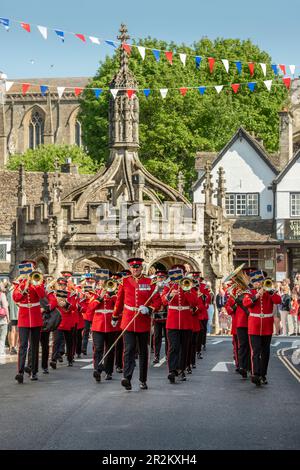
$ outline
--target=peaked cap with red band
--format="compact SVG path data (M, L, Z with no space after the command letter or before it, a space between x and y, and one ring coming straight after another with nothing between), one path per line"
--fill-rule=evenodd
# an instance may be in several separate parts
M144 259L143 258L139 258L138 257L134 258L130 258L127 260L127 264L128 263L130 267L135 268L141 267L143 263Z

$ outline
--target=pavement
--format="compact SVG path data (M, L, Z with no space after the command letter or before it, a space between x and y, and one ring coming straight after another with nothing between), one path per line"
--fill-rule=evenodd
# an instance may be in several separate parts
M158 366L151 365L148 380L149 389L145 391L139 390L138 369L134 372L133 389L130 393L120 386L121 374L114 373L113 380L96 383L92 376L91 353L79 360L70 368L64 363L47 375L39 374L39 381L31 382L26 374L23 386L13 380L16 373L15 359L1 360L0 367L1 418L0 449L31 450L140 450L184 450L247 449L289 450L300 449L300 381L280 358L282 351L291 359L294 352L298 349L297 338L273 337L268 377L269 385L257 387L248 380L243 380L235 371L232 356L231 337L209 336L203 360L197 360L197 367L186 381L170 385L167 379L167 364L163 359Z

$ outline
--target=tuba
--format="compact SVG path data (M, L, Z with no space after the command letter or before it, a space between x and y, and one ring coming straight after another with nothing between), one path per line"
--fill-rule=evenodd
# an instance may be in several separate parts
M223 278L222 283L226 284L230 282L231 284L230 290L233 291L233 289L237 289L238 293L238 295L244 292L249 290L249 287L250 279L242 270L245 264L244 262L243 264L238 267L230 274L224 279Z

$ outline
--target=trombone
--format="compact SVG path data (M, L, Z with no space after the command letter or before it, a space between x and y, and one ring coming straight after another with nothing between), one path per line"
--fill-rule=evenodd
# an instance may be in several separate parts
M41 285L43 282L44 281L42 273L41 273L38 271L32 271L29 275L29 281L34 285Z

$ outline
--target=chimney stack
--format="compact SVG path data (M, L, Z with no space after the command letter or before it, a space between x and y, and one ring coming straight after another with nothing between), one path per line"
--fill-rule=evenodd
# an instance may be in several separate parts
M279 112L280 122L279 145L279 153L280 171L284 168L292 157L293 155L293 132L292 117L288 109L284 108L283 110Z

